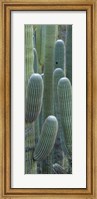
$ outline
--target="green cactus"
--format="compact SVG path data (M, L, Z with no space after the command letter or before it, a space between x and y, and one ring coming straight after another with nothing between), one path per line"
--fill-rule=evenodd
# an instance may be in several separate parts
M63 69L64 73L66 70L66 50L65 45L63 40L57 40L55 44L55 68L59 68Z
M42 104L43 92L43 81L41 75L37 74L32 74L29 80L28 88L27 93L26 105L25 118L26 122L30 122L28 123L35 121L39 114L41 109Z
M66 25L59 25L58 28L58 38L63 40L65 44L66 40Z
M54 83L54 114L56 117L58 121L58 131L56 141L55 143L53 153L54 151L53 160L54 164L56 162L62 165L63 165L63 157L64 159L63 150L62 144L63 140L62 142L63 136L63 131L61 121L59 108L58 103L57 87L59 79L63 77L64 77L64 71L60 68L56 68L54 71L53 75Z
M61 78L58 83L58 96L59 102L60 112L62 125L64 130L64 134L66 142L66 144L68 151L71 157L72 151L72 97L71 84L68 78L64 77L65 78Z
M34 129L35 131L34 126L34 124L30 123L28 124L26 124L25 127L25 174L27 174L36 173L37 167L37 165L33 164L33 160L32 159L35 147L35 136Z
M54 49L56 37L56 25L47 25L45 26L46 30L46 37L45 52L44 71L44 96L43 100L44 106L44 119L50 115L53 114L53 106L54 106L53 102L52 98L53 100L53 77L54 61Z
M45 159L51 152L53 148L55 141L57 135L58 125L57 119L53 116L48 116L45 121L43 125L42 130L39 141L35 149L33 158L37 161Z
M31 25L25 25L25 95L26 93L28 82L28 81L33 71L33 61L34 57L33 52L33 26Z
M37 52L35 48L33 48L34 54L34 64L33 62L34 73L37 73L38 71L38 57Z
M69 25L67 27L67 32L66 47L66 76L70 81L72 85L72 27L73 26Z
M53 95L53 78L54 62L54 49L55 43L57 36L57 25L45 25L45 51L44 68L44 89L43 106L43 112L44 120L50 115L52 115L54 110ZM48 167L47 169L48 165L46 168L46 165L50 164L52 161L52 157L50 156L49 155L48 160L46 159L43 164L43 173L49 173L50 171Z
M36 28L36 48L38 55L38 60L40 64L41 49L41 25L38 25Z
M45 53L45 47L46 39L45 41L46 37L45 38L46 33L45 31L46 31L45 25L41 25L41 53L40 60L40 64L42 67L42 73L44 69L44 65Z

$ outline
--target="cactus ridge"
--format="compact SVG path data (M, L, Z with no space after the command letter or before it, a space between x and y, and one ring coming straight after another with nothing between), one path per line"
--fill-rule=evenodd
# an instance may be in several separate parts
M42 130L39 141L35 149L34 155L34 159L37 160L42 160L46 158L50 153L54 145L57 133L58 127L58 123L56 117L52 116L48 116L45 121L43 125Z
M64 134L66 142L67 148L70 154L71 154L72 150L72 123L72 99L71 84L68 78L64 77L65 78L61 78L58 83L58 94L59 104L61 117L63 129L64 129Z
M57 40L55 44L55 68L62 68L64 71L65 63L65 58L64 60L65 52L65 45L63 40Z
M25 118L26 122L31 122L35 121L40 112L42 104L43 92L43 81L41 75L37 74L32 74L29 81L28 86L26 104L26 116Z

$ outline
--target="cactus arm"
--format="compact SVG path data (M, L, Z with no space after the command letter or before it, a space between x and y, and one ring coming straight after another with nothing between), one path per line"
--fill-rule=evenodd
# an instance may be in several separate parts
M41 109L42 104L43 92L43 81L41 75L37 74L32 74L29 81L27 93L26 105L25 118L26 122L31 122L35 121L39 114Z
M61 121L59 108L58 103L57 87L59 79L63 77L64 77L64 71L60 68L56 68L53 73L54 83L54 114L56 117L58 121L58 131L56 140L53 151L53 163L57 162L58 163L63 166L63 162L64 154L62 144L63 140L62 142L63 136L63 131Z
M55 68L59 68L63 69L64 73L66 70L66 48L63 40L57 40L55 44Z
M34 154L34 160L40 161L41 160L45 159L51 152L53 148L55 141L57 135L58 125L57 119L53 116L48 116L46 119L42 128L42 130L39 141L35 149Z
M68 78L64 77L65 78L61 78L58 83L58 96L59 102L60 112L62 124L64 130L64 134L66 142L66 145L70 155L71 157L72 151L72 97L71 84Z

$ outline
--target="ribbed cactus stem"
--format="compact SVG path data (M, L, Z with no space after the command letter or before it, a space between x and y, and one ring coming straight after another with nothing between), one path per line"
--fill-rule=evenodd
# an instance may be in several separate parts
M44 68L44 89L43 106L43 112L44 120L50 115L52 115L54 110L53 93L53 78L54 62L54 48L57 35L57 25L45 25L45 30L46 28L45 33L45 51ZM45 166L49 164L51 164L52 160L51 154L48 158L48 160L46 159L43 163L43 173L49 173L50 171L50 169Z
M37 163L34 163L32 158L33 156L34 151L35 147L35 134L34 123L26 123L25 128L25 174L27 174L36 173L37 169Z
M50 154L53 148L57 134L58 127L58 123L56 117L52 116L48 116L45 121L43 125L42 130L39 141L35 149L34 154L34 160L38 161L43 160Z
M50 115L53 114L53 99L52 101L53 97L53 77L54 61L54 48L56 37L56 25L45 25L46 31L46 37L45 52L44 69L44 100L43 98L44 106L44 119Z
M67 32L66 47L66 76L70 81L72 85L72 25L67 25Z
M27 94L26 105L25 118L26 122L32 122L36 120L40 112L42 104L43 92L43 81L41 75L40 75L36 73L37 74L32 74L29 80Z
M56 117L58 121L58 131L56 141L54 146L53 155L53 163L57 162L58 163L62 165L63 167L63 157L64 159L63 152L63 148L62 144L64 140L63 137L63 131L61 122L60 113L60 112L58 104L58 99L57 88L58 82L60 78L64 77L64 71L60 68L56 68L54 71L53 75L54 83L54 114Z
M33 50L33 26L31 25L25 25L25 93L27 88L28 82L28 81L33 71L33 57L34 59Z
M63 40L57 40L55 44L55 68L59 68L63 69L64 73L66 69L65 70L66 66L66 50L65 45Z
M37 73L38 71L38 57L37 52L35 48L33 48L34 56L34 64L33 62L34 73Z
M36 28L36 48L38 55L38 60L40 64L41 49L41 25L38 25Z
M43 73L44 66L45 52L46 36L46 31L45 33L46 30L45 25L41 25L41 50L40 63L42 67L42 71Z
M64 77L65 78L61 78L58 83L58 96L59 102L60 112L62 124L64 130L64 134L66 142L66 145L70 155L71 157L72 151L72 95L71 84L68 78Z

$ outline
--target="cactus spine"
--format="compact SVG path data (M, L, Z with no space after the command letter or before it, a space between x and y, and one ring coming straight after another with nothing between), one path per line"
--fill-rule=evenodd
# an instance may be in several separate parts
M58 124L57 120L54 116L50 116L48 117L47 117L43 125L42 130L39 141L35 149L34 154L34 160L39 160L37 161L45 159L50 153L54 145L57 133L58 128Z
M26 103L26 113L25 111L26 116L25 118L26 122L31 122L35 121L39 114L41 109L42 104L43 92L43 81L41 75L37 74L32 74L32 76L31 76L29 81L28 88Z

